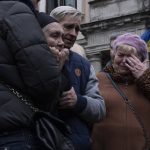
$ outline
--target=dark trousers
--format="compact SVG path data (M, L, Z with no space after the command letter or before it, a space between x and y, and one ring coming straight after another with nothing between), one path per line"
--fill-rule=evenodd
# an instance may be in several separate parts
M21 129L21 130L0 133L0 150L44 150L41 145L37 138L33 135L33 133L28 130Z

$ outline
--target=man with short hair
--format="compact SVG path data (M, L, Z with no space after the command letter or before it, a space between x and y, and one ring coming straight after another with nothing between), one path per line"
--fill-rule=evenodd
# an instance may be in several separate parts
M105 105L104 101L102 97L99 93L98 87L98 83L93 66L84 58L78 54L69 50L69 56L68 61L65 62L64 68L70 82L70 90L64 91L62 95L59 102L60 113L60 117L71 127L72 134L70 137L73 143L76 150L91 150L91 144L90 131L89 124L102 120L105 115ZM75 42L80 29L81 20L82 16L81 12L74 8L69 6L61 6L54 9L50 14L54 18L59 21L62 26L64 30L64 34L63 39L64 39L65 47L69 49L73 46Z

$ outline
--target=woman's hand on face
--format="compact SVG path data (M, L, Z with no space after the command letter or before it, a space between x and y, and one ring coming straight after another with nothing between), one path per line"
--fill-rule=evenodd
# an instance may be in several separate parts
M127 66L132 73L134 77L138 79L145 71L146 70L148 69L148 65L147 61L149 60L144 60L146 61L142 62L134 55L130 55L132 56L126 58L126 62L127 60L126 64L125 62L126 68Z

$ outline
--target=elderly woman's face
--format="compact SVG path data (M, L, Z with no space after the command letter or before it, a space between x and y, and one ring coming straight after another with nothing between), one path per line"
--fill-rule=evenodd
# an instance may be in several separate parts
M140 59L138 55L137 50L133 47L127 45L123 45L123 46L118 47L114 55L113 66L115 71L121 74L128 74L130 73L129 69L125 66L125 64L127 61L126 62L127 57L130 57L131 55L132 54L136 56L136 57Z
M49 47L54 47L61 51L64 47L63 36L64 36L64 32L62 27L59 23L55 22L54 22L52 23L51 23L44 27L43 30L45 36Z

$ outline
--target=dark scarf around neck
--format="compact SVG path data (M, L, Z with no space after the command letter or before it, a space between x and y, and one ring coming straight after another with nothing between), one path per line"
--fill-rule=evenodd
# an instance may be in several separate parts
M135 82L135 77L130 73L126 75L122 75L117 72L116 73L112 65L109 65L105 67L103 71L110 74L113 80L119 83L124 83L131 84Z

